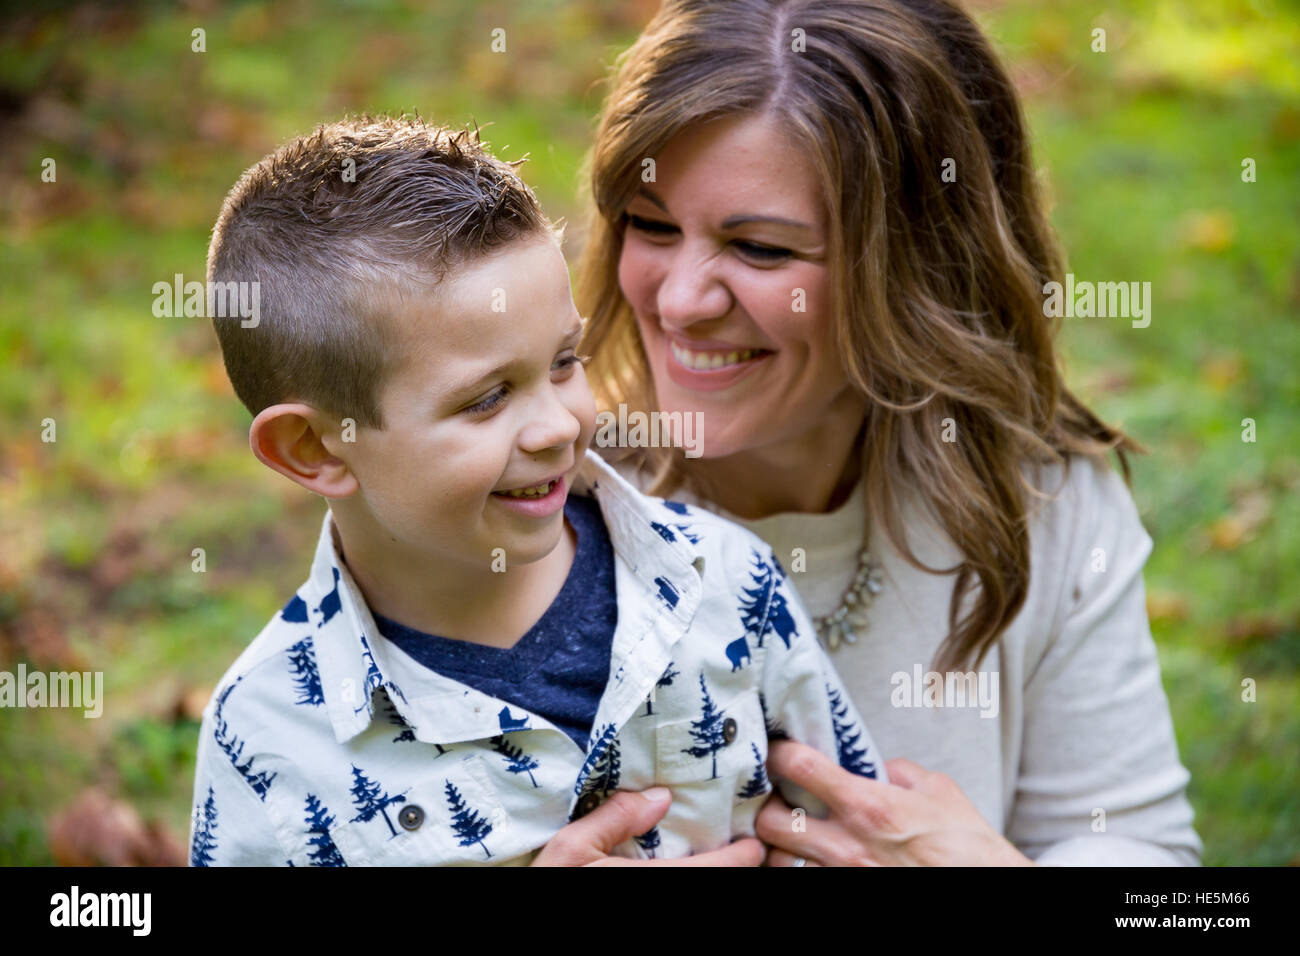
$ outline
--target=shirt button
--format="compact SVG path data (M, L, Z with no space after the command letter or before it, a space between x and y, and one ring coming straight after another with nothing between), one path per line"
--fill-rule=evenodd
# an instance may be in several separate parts
M575 819L584 817L602 803L601 798L595 791L588 791L581 796L576 806Z
M726 744L730 744L734 741L737 734L737 721L733 718L727 718L724 722L722 727L723 737Z
M399 814L399 821L402 827L411 831L418 829L421 825L425 815L423 809L417 805L411 804L403 808Z

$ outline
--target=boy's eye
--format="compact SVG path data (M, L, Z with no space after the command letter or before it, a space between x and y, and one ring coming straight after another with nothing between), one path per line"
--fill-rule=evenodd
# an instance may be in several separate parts
M501 386L483 399L478 402L463 409L462 411L469 414L476 414L485 412L491 410L505 400L506 392L505 386Z
M552 372L571 370L576 364L581 364L585 365L589 360L591 356L579 356L575 353L558 357L552 367Z
M509 390L507 385L503 384L480 401L461 409L461 413L472 415L482 414L493 410L505 401ZM551 368L552 374L559 372L570 372L576 366L580 364L584 365L590 360L590 356L580 356L575 353L571 353L557 358Z

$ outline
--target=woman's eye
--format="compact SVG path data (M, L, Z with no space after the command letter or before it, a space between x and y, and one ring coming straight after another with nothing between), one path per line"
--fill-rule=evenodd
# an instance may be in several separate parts
M791 257L792 252L787 249L763 245L743 240L736 240L734 244L746 256L767 262L778 262Z
M655 235L668 235L676 232L678 228L670 224L656 220L652 220L627 213L628 223L637 230Z
M479 402L465 408L463 412L470 414L477 414L492 410L505 400L506 392L504 385Z

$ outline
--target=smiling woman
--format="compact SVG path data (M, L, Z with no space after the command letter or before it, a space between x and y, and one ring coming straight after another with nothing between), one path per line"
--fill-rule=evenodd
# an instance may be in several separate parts
M797 436L808 447L807 422L819 418L828 444L844 444L865 414L866 400L845 378L829 321L826 211L814 170L776 118L741 114L695 128L674 138L658 155L658 183L637 191L625 213L627 224L618 271L619 284L633 310L662 411L702 414L710 459L731 456L761 426L774 446ZM744 380L749 400L737 403L730 388ZM836 454L832 448L814 450L820 458ZM774 447L774 454L784 459L789 451Z
M599 405L703 416L703 456L689 460L674 448L624 448L608 454L643 489L696 503L744 523L789 563L799 589L888 757L892 786L852 780L796 743L774 747L770 768L833 803L830 821L810 821L806 836L789 834L789 808L775 798L758 822L778 864L804 859L822 863L1195 863L1200 852L1145 612L1141 569L1152 544L1106 454L1140 450L1123 432L1100 421L1064 385L1041 292L1061 275L1061 257L1042 208L1022 110L1010 81L974 21L948 0L668 0L619 64L590 155L595 210L578 277L578 307L590 316L584 344ZM998 706L891 706L890 675L920 673L927 665L953 685L998 687Z

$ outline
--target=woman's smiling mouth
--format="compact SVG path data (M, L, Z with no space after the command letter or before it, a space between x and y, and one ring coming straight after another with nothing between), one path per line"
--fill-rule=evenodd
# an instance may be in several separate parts
M738 347L724 343L697 343L692 347L666 338L667 370L670 378L677 384L689 389L705 391L721 389L729 386L761 365L763 361L775 353L767 349Z

